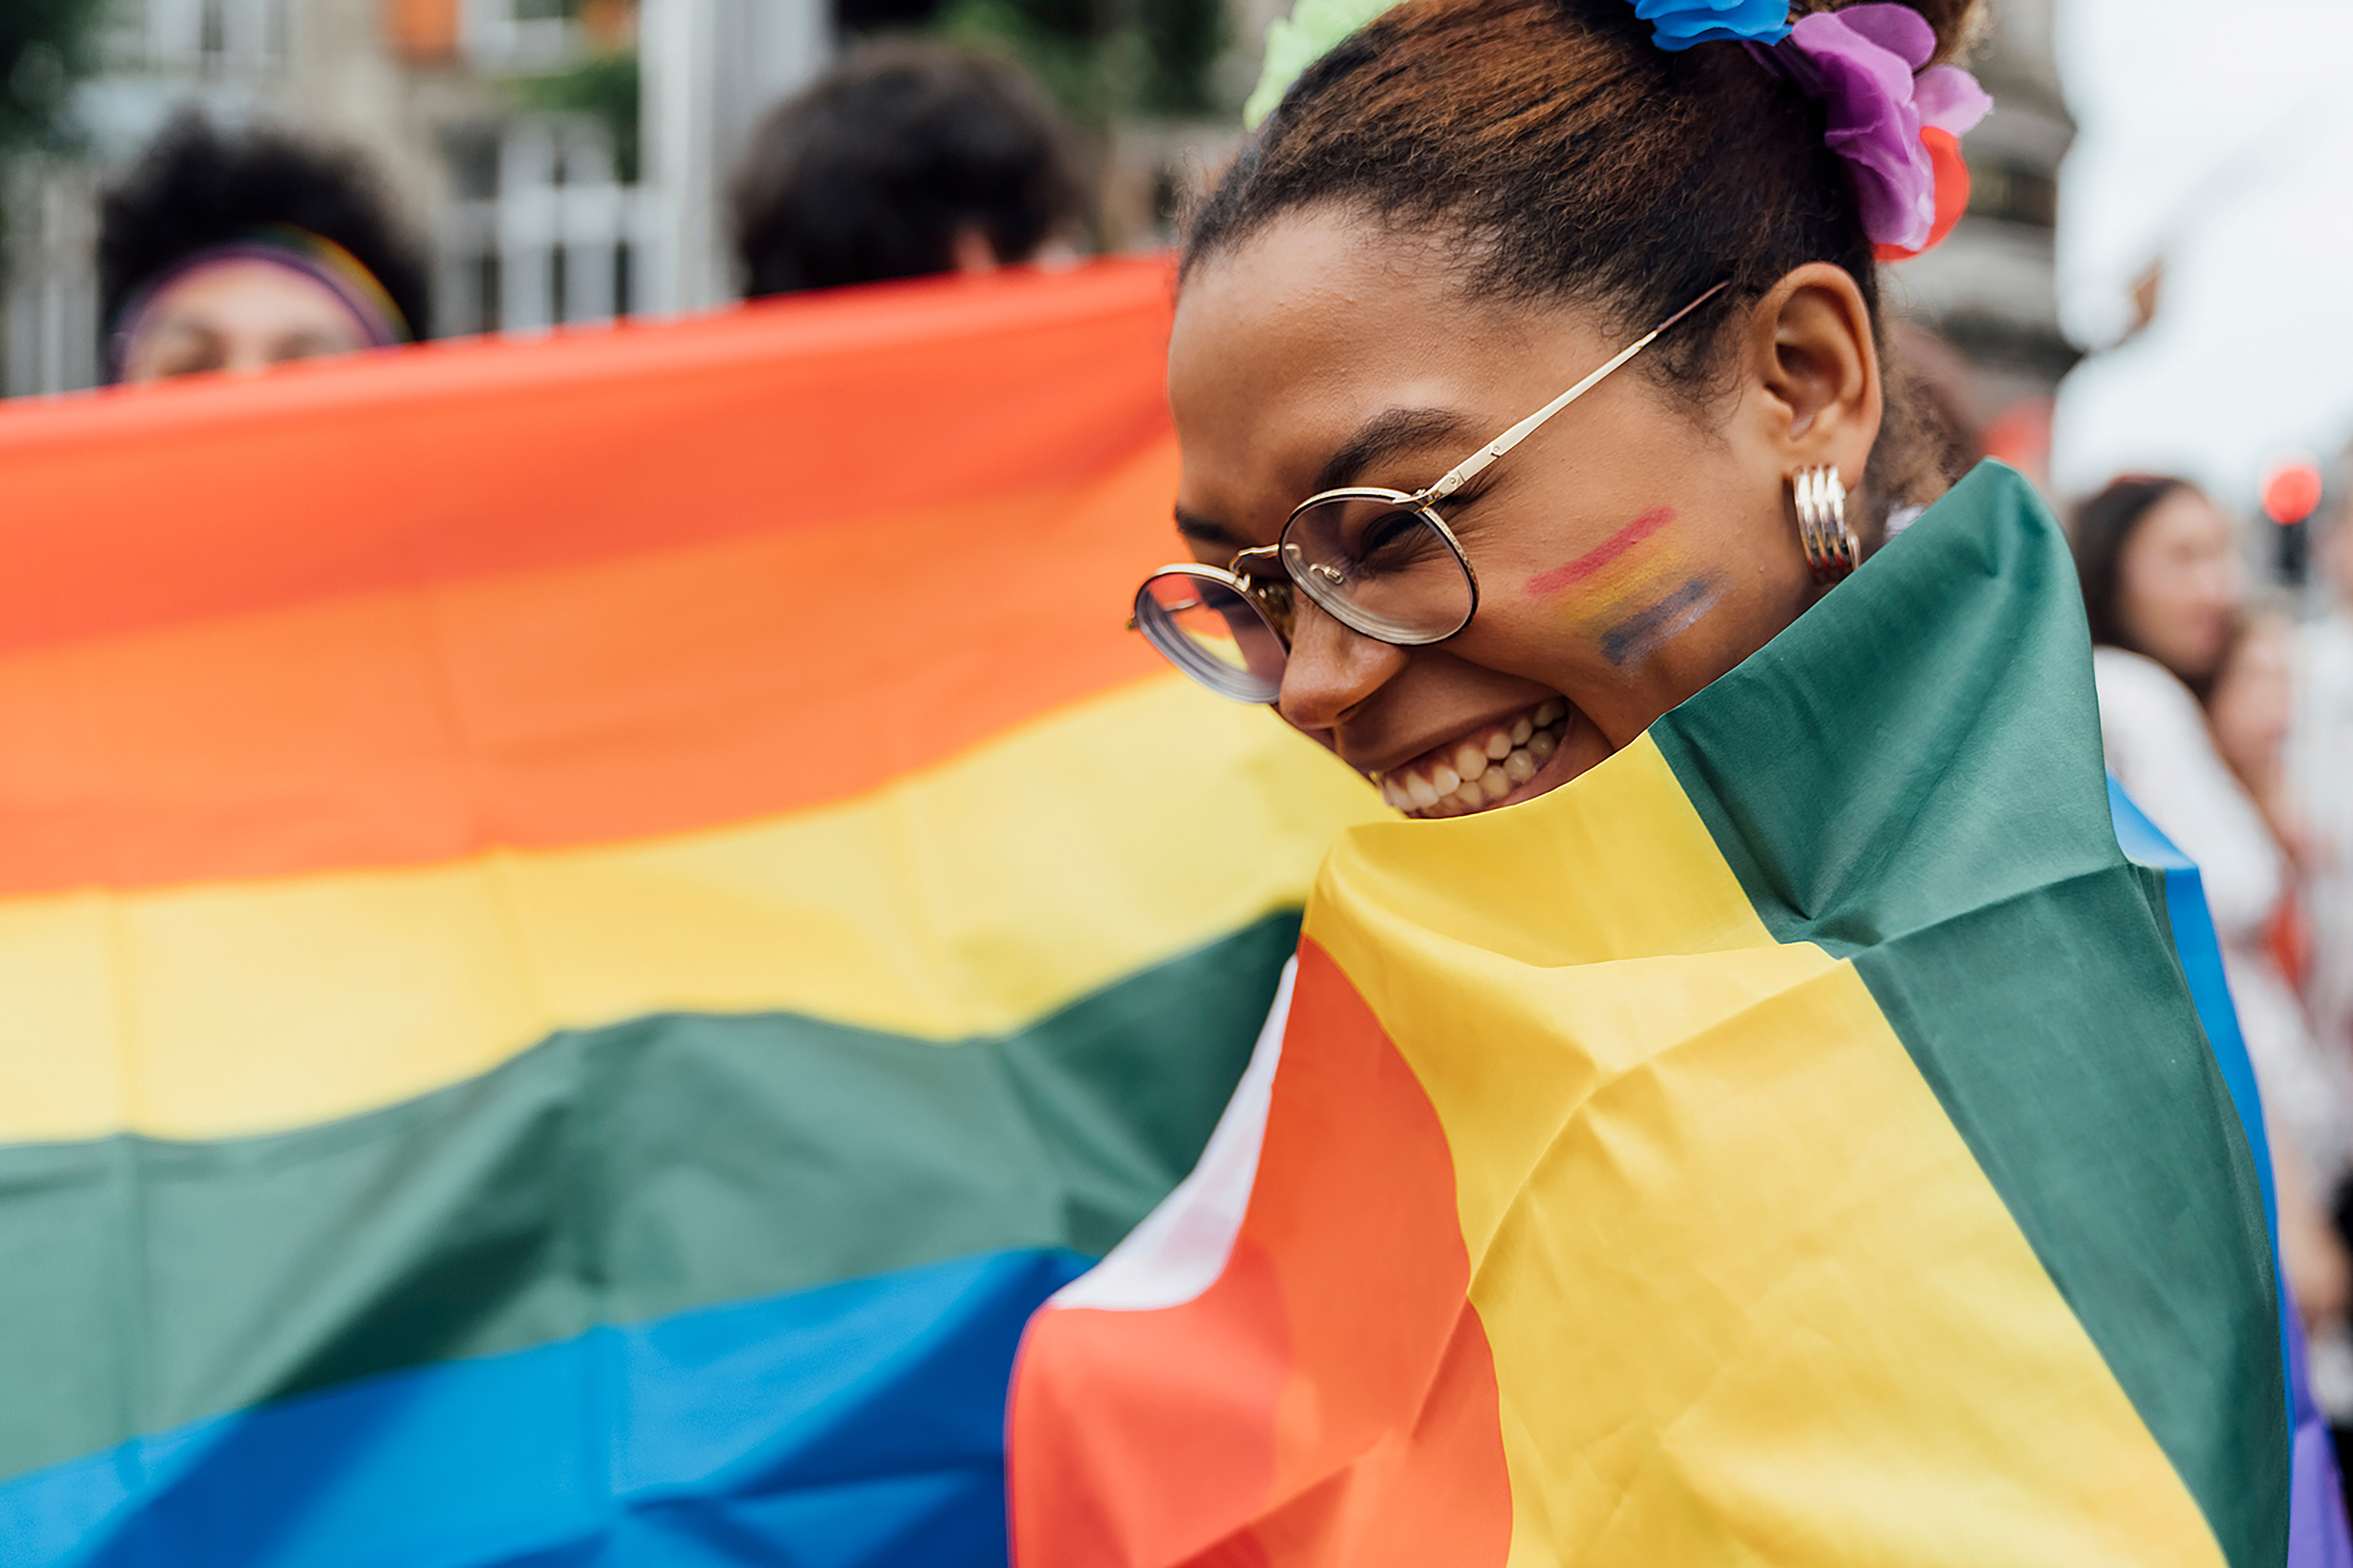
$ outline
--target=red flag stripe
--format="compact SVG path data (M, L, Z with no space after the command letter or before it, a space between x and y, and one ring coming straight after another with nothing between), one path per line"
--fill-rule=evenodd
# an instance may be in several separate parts
M1503 1564L1513 1519L1492 1352L1474 1309L1446 1137L1419 1083L1329 955L1303 942L1293 1013L1275 1080L1257 1181L1225 1270L1203 1295L1163 1310L1050 1307L1031 1325L1018 1368L1010 1417L1013 1524L1017 1568L1164 1568L1210 1563L1288 1568L1343 1560L1372 1568Z

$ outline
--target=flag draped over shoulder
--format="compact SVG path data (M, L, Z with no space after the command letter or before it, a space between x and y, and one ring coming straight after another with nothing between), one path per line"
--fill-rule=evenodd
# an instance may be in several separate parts
M1141 263L782 302L699 322L519 345L475 344L0 414L0 1560L11 1564L944 1563L1003 1560L1002 1409L1015 1339L1034 1305L1119 1238L1189 1166L1249 1056L1332 832L1376 808L1364 785L1269 716L1198 693L1119 626L1132 584L1163 555L1175 459L1159 382L1170 295L1165 265Z
M2122 856L2109 821L2085 633L2064 542L2022 479L1988 465L1760 652L1576 783L1519 807L1439 823L1388 821L1349 830L1318 879L1280 1043L1268 1039L1196 1175L1133 1239L1033 1321L1018 1366L1011 1421L1016 1560L1018 1564L1989 1563L2278 1564L2288 1542L2289 1430L2274 1283L2258 1169L2168 943L2160 880Z

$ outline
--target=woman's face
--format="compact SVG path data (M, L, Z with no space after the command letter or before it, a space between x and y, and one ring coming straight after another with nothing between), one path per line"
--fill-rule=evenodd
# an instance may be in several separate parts
M1517 802L1573 779L1772 637L1815 597L1788 503L1788 478L1811 451L1856 479L1878 425L1877 378L1859 294L1848 305L1827 285L1793 328L1768 322L1752 334L1759 362L1790 372L1797 392L1744 374L1707 427L1631 363L1599 384L1438 510L1455 531L1480 580L1481 604L1470 626L1440 646L1398 648L1356 635L1302 600L1278 706L1285 719L1382 784L1394 805L1440 816ZM1419 490L1627 346L1582 310L1482 305L1458 293L1437 246L1384 236L1344 214L1314 211L1285 218L1198 268L1183 289L1172 340L1168 385L1184 458L1177 516L1197 560L1222 566L1240 550L1273 543L1296 503L1322 489L1353 484ZM1806 407L1813 384L1846 388Z
M2186 680L2202 680L2215 673L2228 647L2243 588L2235 527L2229 517L2196 490L2177 490L2152 507L2127 540L2118 558L2117 614L2124 633L2135 646Z
M2247 626L2223 658L2208 705L2219 751L2242 779L2259 791L2266 787L2275 773L2293 716L2294 686L2291 635L2285 622L2266 618Z
M142 383L205 371L254 371L297 360L357 352L372 345L366 326L331 288L294 268L257 258L236 258L199 267L169 284L146 308L133 341L124 346L121 373L124 382Z

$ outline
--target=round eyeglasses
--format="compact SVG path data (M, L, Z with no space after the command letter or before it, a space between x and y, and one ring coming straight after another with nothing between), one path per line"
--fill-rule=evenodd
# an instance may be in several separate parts
M1173 664L1219 694L1242 701L1271 704L1280 694L1294 620L1294 591L1356 634L1393 646L1417 647L1443 642L1466 627L1476 614L1480 593L1476 572L1458 538L1434 508L1729 284L1719 282L1557 397L1419 493L1358 486L1319 492L1293 509L1275 544L1242 551L1223 569L1194 563L1173 563L1155 572L1137 589L1131 625Z

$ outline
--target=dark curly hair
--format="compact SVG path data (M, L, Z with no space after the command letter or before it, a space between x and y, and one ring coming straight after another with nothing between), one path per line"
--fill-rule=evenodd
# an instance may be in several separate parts
M310 231L343 247L373 274L406 320L412 335L423 335L429 317L428 271L424 250L396 219L374 167L356 151L325 147L271 131L226 132L192 111L170 123L123 180L103 197L99 249L102 333L111 335L123 309L142 287L195 251L248 237L265 226L284 225Z
M1465 287L1475 294L1520 301L1576 303L1599 310L1623 336L1639 335L1721 280L1733 284L1646 361L1645 371L1704 403L1721 370L1725 325L1800 264L1826 260L1849 271L1879 323L1878 268L1843 162L1825 144L1824 110L1731 43L1664 51L1626 0L1407 0L1361 28L1306 70L1190 218L1182 263L1186 274L1289 212L1326 203L1356 206L1395 232L1457 235ZM1903 394L1904 372L1890 364L1887 424L1865 479L1874 521L1894 501L1931 500L1950 478ZM1940 62L1962 53L1978 26L1978 0L1908 0L1934 29ZM1798 0L1798 11L1837 10L1841 0Z
M1067 133L1025 70L1008 60L961 49L901 39L866 47L769 115L757 131L733 191L736 242L750 297L950 271L957 232L976 227L1003 260L1025 260L1081 216L1081 188Z

